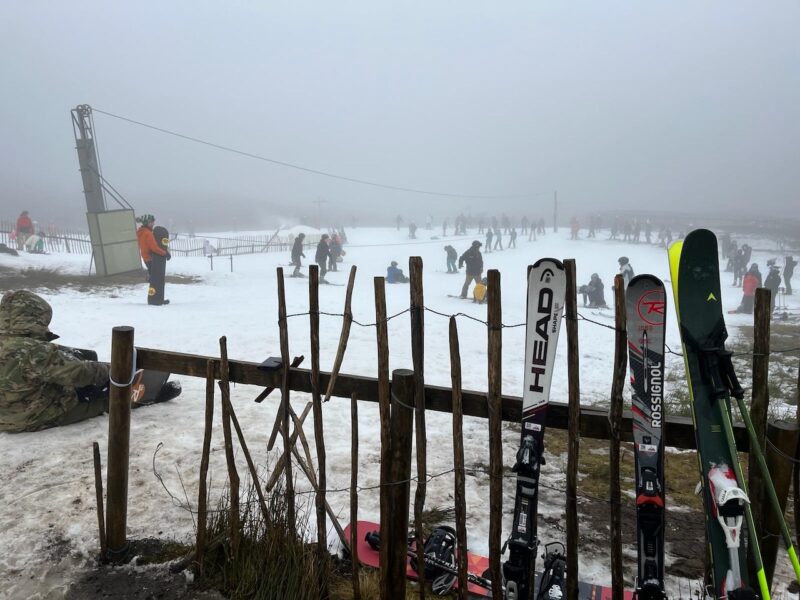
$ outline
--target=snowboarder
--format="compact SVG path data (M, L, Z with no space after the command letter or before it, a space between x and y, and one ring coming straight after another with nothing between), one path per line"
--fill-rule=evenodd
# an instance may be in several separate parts
M500 228L496 228L494 232L494 238L495 240L493 249L496 250L498 249L498 245L501 251L503 250L502 239L502 232Z
M760 285L760 275L757 264L753 263L748 271L745 275L742 282L743 295L740 306L732 312L749 314L753 313L755 291Z
M597 273L593 273L588 284L580 286L578 291L583 297L583 306L591 308L603 308L607 307L604 297L604 284Z
M27 237L34 233L34 226L27 210L21 213L16 222L16 235L17 249L22 251Z
M317 246L315 256L315 261L318 265L320 270L320 282L327 283L325 280L325 276L328 270L327 268L330 255L330 239L328 234L323 234Z
M620 266L619 270L623 277L624 287L627 288L628 284L635 274L633 269L629 261L628 257L622 256L617 260Z
M783 275L785 290L786 295L792 295L791 279L793 275L796 264L797 266L797 261L793 259L793 256L786 256Z
M459 260L459 269L466 264L466 276L460 296L463 299L467 298L467 294L470 284L474 281L476 284L480 282L483 270L483 259L480 251L481 241L474 240L470 248L462 254Z
M291 277L302 277L300 270L302 265L301 258L305 258L305 254L303 252L303 245L305 237L305 234L301 232L295 239L293 245L291 252L291 259L294 266L294 270Z
M770 290L771 294L771 304L770 313L774 312L777 296L779 292L781 281L780 270L778 266L774 263L769 266L769 272L764 282L764 287Z
M509 249L514 248L516 249L516 243L517 233L516 229L512 226L510 234L508 247Z
M443 248L446 252L447 268L447 273L453 274L454 273L458 273L458 268L456 264L456 261L458 257L456 250L450 245L448 245Z
M155 221L155 217L150 214L143 214L138 220L141 225L137 231L137 239L142 259L148 272L148 282L150 279L152 264L152 255L156 254L160 256L164 256L166 260L170 260L171 256L169 252L162 249L156 240L153 233L153 228Z
M391 284L398 283L408 283L409 281L408 277L405 276L402 270L398 266L397 261L392 261L390 265L387 269L386 282Z
M11 432L34 431L74 423L97 416L108 410L109 366L97 360L93 352L71 350L51 342L59 337L48 329L52 318L52 308L43 298L27 290L8 291L0 301L0 408L0 431ZM157 397L159 401L171 399L180 392L180 385L174 382ZM93 355L94 360L79 359L78 355Z

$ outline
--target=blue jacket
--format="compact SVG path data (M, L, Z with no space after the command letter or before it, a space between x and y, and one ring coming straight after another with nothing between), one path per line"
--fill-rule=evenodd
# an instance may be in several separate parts
M404 277L402 269L395 266L389 266L387 269L387 274L386 279L387 283L396 283Z

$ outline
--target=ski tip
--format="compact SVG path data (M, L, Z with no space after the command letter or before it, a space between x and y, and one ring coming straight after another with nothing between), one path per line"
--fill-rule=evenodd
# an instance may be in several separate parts
M541 258L535 262L531 267L530 265L528 270L539 268L545 263L550 263L556 268L560 270L565 270L562 261L554 258Z
M646 274L640 274L633 277L628 285L628 289L635 286L635 284L641 281L650 281L654 283L658 287L664 287L664 282L660 278L652 274L644 273Z

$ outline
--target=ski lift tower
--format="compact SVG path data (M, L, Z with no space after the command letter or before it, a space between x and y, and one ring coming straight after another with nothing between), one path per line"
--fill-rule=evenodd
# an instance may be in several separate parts
M122 273L141 270L141 265L136 234L134 211L132 207L104 178L101 171L95 141L95 131L91 106L82 104L71 110L73 128L87 210L87 218L96 272L100 276L106 276ZM121 208L109 210L106 206L106 195L113 199Z

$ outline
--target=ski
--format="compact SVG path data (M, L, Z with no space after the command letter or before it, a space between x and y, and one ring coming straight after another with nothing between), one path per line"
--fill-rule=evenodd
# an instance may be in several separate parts
M762 600L769 600L770 594L762 564L759 545L733 435L729 401L732 389L741 392L731 365L731 354L724 346L727 335L721 304L717 242L712 231L700 229L673 243L668 250L673 291L680 330L694 425L705 512L706 535L712 568L709 595L714 598L742 599L755 597L756 593L745 580L747 553L740 534L741 518L736 513L741 511L749 533L749 539Z
M541 464L544 464L543 442L552 373L566 291L566 279L564 267L560 261L548 258L537 261L528 271L528 283L525 362L520 445L513 470L517 473L517 482L513 524L506 546L509 550L509 558L503 565L503 573L506 580L506 599L511 600L527 599L533 583L529 578L534 566L538 544L537 527L538 484Z
M633 278L626 289L626 305L629 360L631 373L636 503L636 538L638 546L638 565L635 593L638 600L662 600L666 597L664 589L664 528L665 511L664 492L663 405L664 362L666 305L664 284L653 275L638 275Z

